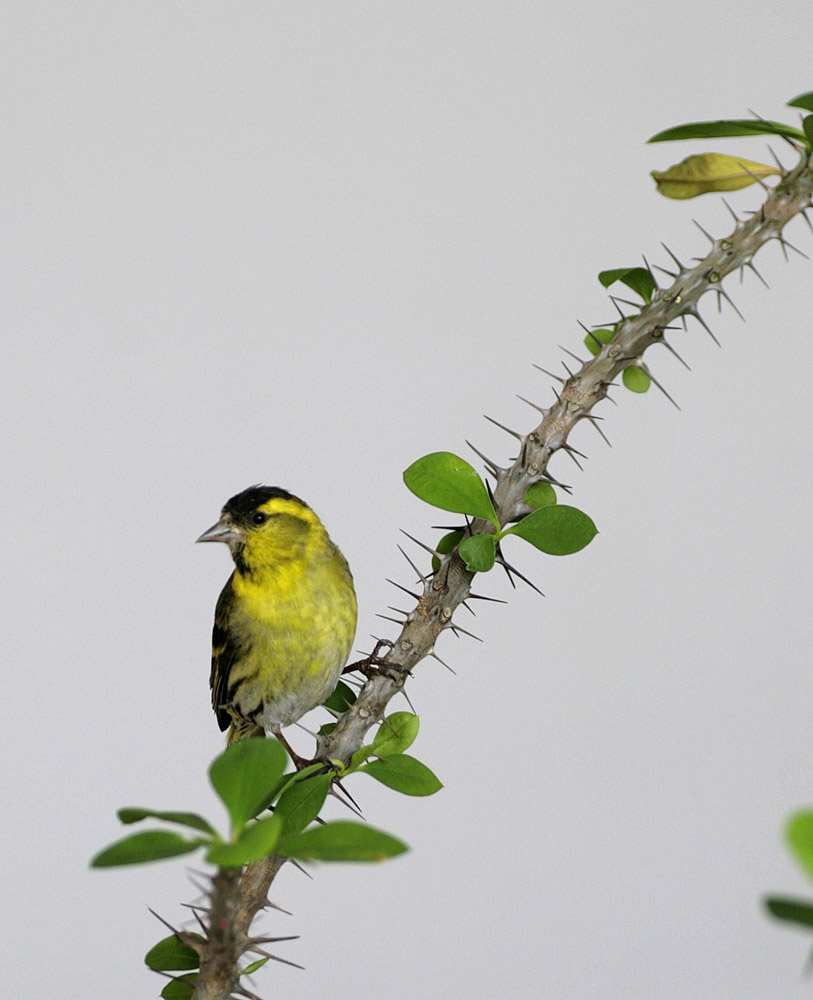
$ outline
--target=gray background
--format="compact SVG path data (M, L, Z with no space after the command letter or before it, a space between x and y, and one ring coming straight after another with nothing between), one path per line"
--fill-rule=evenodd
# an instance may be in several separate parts
M2 470L5 793L2 995L142 999L161 988L140 957L164 932L145 907L180 923L194 894L180 861L106 873L87 871L89 856L120 834L113 810L125 804L196 809L222 820L204 769L223 744L208 703L209 638L214 601L230 569L227 551L191 544L231 494L258 480L284 486L308 499L352 563L362 608L356 646L391 629L373 616L396 598L384 575L411 582L396 546L398 526L431 538L427 525L444 522L403 489L400 471L419 455L440 448L465 452L464 437L503 457L513 446L481 413L530 430L534 416L513 394L547 402L550 382L530 365L558 366L560 343L585 354L576 320L602 322L614 314L594 275L648 257L666 265L661 238L687 260L707 246L690 217L722 235L730 224L718 197L680 204L657 197L647 173L715 143L645 147L646 137L673 123L756 111L795 122L783 102L810 87L810 0L784 0L781 16L754 2L554 3L102 3L9 7L2 28ZM479 585L511 604L478 608L482 645L447 635L438 646L458 677L431 661L420 667L410 693L424 725L415 749L446 785L430 800L404 799L360 777L350 784L372 822L407 839L412 853L385 866L323 866L312 883L292 869L281 874L273 897L295 915L263 917L264 931L303 935L279 950L308 971L274 965L257 980L261 995L430 997L809 998L802 972L807 940L764 919L758 900L768 890L813 894L780 842L786 814L811 799L809 556L810 264L771 245L759 257L770 293L751 275L728 286L749 323L727 311L713 323L724 350L693 326L673 339L695 371L689 375L665 352L647 357L684 409L680 414L656 391L601 407L612 450L586 425L572 439L590 457L583 475L563 455L552 464L602 532L585 552L562 561L514 548L514 555L549 596L511 590L496 573ZM760 138L716 146L758 160L769 157ZM811 233L798 221L787 236L810 252ZM758 191L731 196L743 210L759 203Z

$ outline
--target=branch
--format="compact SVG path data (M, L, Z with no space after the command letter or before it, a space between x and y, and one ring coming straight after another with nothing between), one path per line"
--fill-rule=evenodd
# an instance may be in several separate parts
M564 381L550 408L538 407L544 418L527 435L510 431L520 442L519 455L509 467L501 467L482 456L496 482L492 498L501 526L530 512L523 496L534 482L555 481L546 472L551 457L560 450L568 450L567 437L577 424L587 419L602 433L592 409L607 396L608 388L628 366L640 366L645 350L655 343L673 350L664 336L677 319L686 327L686 317L693 317L713 336L698 310L698 301L709 290L736 309L722 285L723 278L735 271L753 267L752 258L769 240L778 239L785 253L789 245L781 235L786 224L813 203L811 156L805 152L797 165L769 192L762 207L746 221L736 218L734 229L727 237L711 240L711 250L691 269L674 259L676 271L667 273L673 281L668 288L657 288L651 302L634 315L625 316L614 299L621 316L614 339ZM355 702L340 718L335 728L319 745L320 754L345 764L363 744L366 733L382 719L388 702L401 690L415 665L433 653L437 639L445 630L459 628L453 622L454 613L471 594L472 574L456 551L438 557L440 565L435 574L421 574L410 560L422 589L417 605L407 615L398 637L384 659L384 667L368 679ZM224 1000L235 991L251 996L238 985L237 960L252 943L247 931L257 911L266 903L268 890L285 859L273 856L248 866L240 880L234 870L223 870L214 878L208 941L201 947L202 963L192 1000ZM468 533L494 532L491 522L474 519ZM517 572L498 555L508 574Z

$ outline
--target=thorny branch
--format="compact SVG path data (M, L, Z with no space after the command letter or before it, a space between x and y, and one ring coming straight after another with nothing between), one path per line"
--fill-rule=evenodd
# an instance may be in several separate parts
M645 349L658 342L673 351L664 334L679 320L686 328L686 317L693 317L713 336L698 310L698 300L710 290L737 310L721 283L727 275L747 267L757 273L751 260L759 249L772 239L779 240L784 253L790 246L781 234L786 224L800 212L810 224L805 211L813 201L811 155L803 152L798 164L767 192L765 204L746 221L735 217L734 229L726 238L712 239L708 255L689 268L672 256L677 271L665 271L673 281L667 288L657 288L652 301L633 315L625 316L614 299L621 317L615 337L595 355L564 381L550 408L539 407L543 420L528 434L513 433L520 443L519 456L509 467L502 467L482 456L496 482L492 495L501 526L530 512L523 499L528 488L537 481L557 482L546 471L551 457L560 449L569 450L568 435L581 420L589 420L603 434L592 411L605 396L614 379L630 365L641 366ZM340 717L334 730L320 743L320 754L346 763L363 742L367 731L383 717L388 701L402 689L412 669L427 655L434 655L435 642L443 631L459 627L452 623L453 613L471 594L473 576L456 552L439 557L440 565L436 573L418 574L422 593L385 658L386 670L369 677L354 704ZM225 869L214 879L207 941L197 945L202 962L192 1000L225 1000L232 995L253 996L238 983L237 959L252 945L248 930L257 911L266 904L269 887L285 859L273 857L249 865L240 879ZM475 533L495 531L491 523L475 519L468 530ZM497 555L509 574L516 571Z

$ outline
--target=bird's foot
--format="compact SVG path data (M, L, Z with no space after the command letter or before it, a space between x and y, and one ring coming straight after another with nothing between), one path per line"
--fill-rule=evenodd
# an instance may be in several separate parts
M372 653L361 660L346 666L343 670L343 674L357 671L369 679L377 675L382 675L399 684L403 683L405 671L389 663L381 656L382 650L390 650L394 645L392 641L384 639L378 639Z

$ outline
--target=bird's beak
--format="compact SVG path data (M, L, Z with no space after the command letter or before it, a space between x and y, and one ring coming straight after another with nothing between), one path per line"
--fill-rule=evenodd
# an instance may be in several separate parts
M203 533L195 542L203 542L243 543L245 537L244 533L234 525L229 515L224 514L218 522Z

